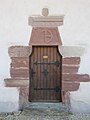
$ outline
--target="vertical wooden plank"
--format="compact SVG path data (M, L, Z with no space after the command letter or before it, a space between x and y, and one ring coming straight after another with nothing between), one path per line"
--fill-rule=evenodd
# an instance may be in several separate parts
M43 65L40 64L40 78L41 84L40 82L40 87L43 88L43 74L42 73L43 69ZM40 62L43 62L43 47L40 47ZM41 90L41 96L40 100L44 101L43 100L43 95L44 97L43 90Z
M42 73L44 69L44 65L42 63L41 67L42 65L41 69L42 79L42 88L44 88L44 77L43 73ZM43 58L44 54L44 47L42 47L42 53L41 51L42 57L42 62L44 62ZM44 90L42 90L42 95L43 93L42 98L42 100L44 100L45 94Z
M38 86L38 81L39 83L38 78L39 78L38 74L39 76L38 69L38 65L34 64L34 68L36 73L35 76L35 80L34 78L35 82L34 88L37 88ZM38 47L36 46L33 48L35 49L35 53L34 62L37 62L38 60L38 53L39 55L38 51ZM38 91L36 90L34 90L35 96L34 95L35 98L34 99L38 100L40 96L38 95Z
M54 88L54 83L53 85L54 77L54 68L53 70L54 65L52 64L50 64L51 68L51 72L50 70L51 74L50 87L50 88ZM53 61L54 57L54 48L52 47L50 47L50 60L51 58L50 62L54 62L54 59ZM53 100L54 96L54 91L52 91L54 90L50 91L51 95L50 99Z
M38 73L36 74L38 74L37 79L38 88L41 88L41 64L39 64L38 63L37 68ZM41 56L40 47L37 47L38 56L37 57L38 60L36 61L41 62ZM39 100L43 99L42 98L41 94L41 90L37 90L38 101Z
M37 78L36 80L37 73L36 67L34 63L35 61L36 63L37 56L35 55L37 55L36 51L36 47L32 47L34 48L33 59L33 71L36 72L34 75L33 73L33 79L32 80L34 84L33 87L33 100L35 98L36 100L36 91L34 89L36 86L36 82Z
M56 65L54 63L54 77L53 75L54 79L54 84L53 82L55 88L57 84L57 72ZM56 57L57 52L56 51L56 47L54 47L54 62L56 62L57 58ZM54 100L57 100L56 95L56 91L54 91Z
M44 77L44 88L47 88L47 81L48 75L45 76L43 73ZM47 47L44 47L44 56L45 56L49 55L47 53ZM44 100L47 100L47 91L49 90L44 90L45 96L44 95ZM47 64L44 64L44 68L43 71L46 70L48 71ZM46 59L44 59L44 62L46 62Z
M51 65L49 64L47 64L48 75L47 78L47 88L50 88L51 75ZM51 61L51 47L49 46L47 46L47 57L48 55L47 62L50 63ZM47 90L47 99L49 102L50 98L50 90Z
M48 73L47 78L47 88L49 88L50 75L50 66L51 65L47 64L47 69ZM48 52L49 47L47 45L47 54L48 58L46 59L48 63L50 60L49 55L50 57L49 53L51 52ZM49 99L49 90L47 90L47 102Z

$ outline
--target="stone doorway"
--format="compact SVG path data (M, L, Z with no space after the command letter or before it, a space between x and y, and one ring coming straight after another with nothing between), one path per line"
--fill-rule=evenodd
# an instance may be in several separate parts
M59 62L49 61L53 63L54 62L55 65L51 64L55 67L58 68L59 79L59 86L58 88L56 83L54 87L54 83L49 89L53 88L55 89L50 91L52 92L53 90L55 98L54 99L51 97L53 99L45 99L43 96L43 100L55 100L62 101L62 103L69 104L70 104L70 92L78 90L81 81L82 82L86 82L90 80L89 75L85 74L78 74L78 71L80 63L80 54L77 52L81 50L81 48L73 46L62 46L62 44L60 36L60 31L58 31L58 26L63 25L63 15L59 16L30 16L29 19L29 25L33 26L32 27L32 31L30 39L29 44L28 46L13 46L9 47L8 52L11 59L10 70L10 78L5 79L5 86L8 87L16 87L19 91L19 109L23 108L30 100L33 100L32 91L32 81L30 84L29 79L33 76L29 73L32 71L34 73L31 68L33 67L31 63L30 65L29 58L30 54L32 56L33 51L33 47L44 47L42 46L49 47L53 47L58 49L60 54L59 55L60 59L59 63L60 61L61 63L61 57L60 55L62 55L62 75L60 65L58 67L55 66L59 64L58 63ZM49 72L47 69L43 69L41 74L44 75L48 76ZM37 66L38 65L34 65L36 70L41 68L35 66ZM40 63L39 62L38 60L33 62L36 64ZM44 66L47 66L49 70L50 69L49 65L44 64ZM47 59L47 56L49 55L43 55L44 58ZM33 87L37 90L34 91L37 91L38 87L36 86ZM45 85L43 88L47 89ZM61 76L62 78L62 83L61 80ZM47 90L43 90L44 92ZM54 74L53 78L55 76ZM51 95L52 96L53 92ZM30 71L29 69L30 67Z

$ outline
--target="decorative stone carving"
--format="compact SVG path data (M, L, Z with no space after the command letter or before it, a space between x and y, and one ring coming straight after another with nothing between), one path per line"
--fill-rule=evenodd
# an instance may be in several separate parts
M42 30L42 33L41 34L46 44L47 43L48 43L52 41L53 34L52 33L50 30Z
M46 46L50 45L48 46L55 46L62 45L61 39L60 36L58 29L59 28L53 27L36 27L32 29L32 32L30 40L29 45L34 46L41 46L39 45L43 46L42 45Z
M49 12L48 8L43 8L42 11L42 15L44 16L48 16Z

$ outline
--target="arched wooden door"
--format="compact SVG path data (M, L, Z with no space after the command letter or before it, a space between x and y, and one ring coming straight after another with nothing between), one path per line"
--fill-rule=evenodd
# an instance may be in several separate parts
M32 53L29 59L30 67L29 65L30 69L30 80L29 97L29 101L33 102L34 101L40 102L38 101L47 102L60 102L61 100L61 82L62 66L62 59L61 55L60 55L58 50L58 46L53 46L55 47L50 46L46 47L48 46L37 46L39 47L34 46L32 49Z

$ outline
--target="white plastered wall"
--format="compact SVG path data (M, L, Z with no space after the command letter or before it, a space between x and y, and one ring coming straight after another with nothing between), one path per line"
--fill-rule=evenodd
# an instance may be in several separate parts
M48 7L50 12L49 11L50 15L57 15L64 14L64 25L60 27L60 31L63 44L63 45L67 46L71 46L69 45L84 47L85 49L84 53L82 55L82 60L80 66L79 73L86 73L90 74L90 53L89 55L90 47L90 21L90 0L57 0L57 3L56 0L0 0L0 102L3 104L0 104L0 107L2 107L2 111L6 110L5 109L5 103L1 102L5 99L6 105L7 108L7 104L9 105L8 110L9 111L19 110L18 109L18 102L19 96L18 98L19 90L18 92L17 88L5 88L4 85L4 78L6 78L10 77L10 59L8 53L8 47L12 45L26 45L28 44L31 31L31 27L29 26L28 25L28 16L35 14L41 14L41 11L43 7ZM76 93L72 92L71 95L71 97L75 96L75 94L78 94L78 98L77 96L75 99L77 102L79 97L81 99L85 97L85 91L84 93L81 97L82 91L80 92L77 91ZM13 104L9 104L11 101L9 101L10 96L7 94L12 94L10 93L15 93L11 95L11 96ZM80 85L80 88L84 89L84 85L87 85L84 83ZM90 84L87 83L88 88L86 87L88 89L90 89ZM14 101L13 102L13 98L14 96L16 100ZM17 103L17 107L14 108L13 106L16 105ZM70 103L72 103L72 107L74 106L73 102ZM90 99L89 97L86 99ZM2 95L4 94L5 96Z

